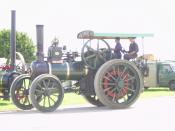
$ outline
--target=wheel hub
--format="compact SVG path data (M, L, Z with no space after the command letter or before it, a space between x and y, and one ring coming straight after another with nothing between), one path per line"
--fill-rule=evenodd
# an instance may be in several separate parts
M124 80L122 79L121 79L117 82L117 86L121 89L124 88L125 84Z
M44 92L44 96L49 96L49 94L48 90L45 90Z

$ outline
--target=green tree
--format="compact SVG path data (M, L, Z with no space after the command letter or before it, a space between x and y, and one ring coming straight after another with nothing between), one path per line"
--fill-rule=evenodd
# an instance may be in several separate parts
M32 39L30 39L26 33L20 32L16 32L16 51L21 53L24 56L26 63L31 63L35 58L35 53L34 55L35 49L35 47L33 42ZM2 57L9 58L10 54L10 30L9 30L4 29L0 31L0 57Z

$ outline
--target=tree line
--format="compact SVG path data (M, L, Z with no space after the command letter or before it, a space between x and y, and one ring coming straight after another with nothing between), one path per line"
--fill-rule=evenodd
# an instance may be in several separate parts
M21 53L24 56L26 63L31 63L35 58L36 57L35 52L36 49L32 40L27 34L28 33L20 32L16 32L16 51ZM4 30L0 30L0 58L8 58L6 59L10 58L10 30L6 29L2 29Z

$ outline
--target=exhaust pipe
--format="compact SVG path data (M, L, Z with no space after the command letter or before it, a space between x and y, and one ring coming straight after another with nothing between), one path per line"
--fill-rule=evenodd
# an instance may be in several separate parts
M11 26L10 41L10 53L11 63L10 61L11 70L15 70L16 60L16 12L17 11L13 10L11 12Z
M42 62L44 61L43 44L43 33L44 35L43 31L43 27L45 26L41 25L36 25L36 33L37 37L36 35L37 41L37 61Z
M32 79L35 79L38 75L47 73L49 72L48 70L48 66L47 62L44 61L43 45L43 27L45 26L41 25L36 25L36 32L37 48L37 54L36 52L37 58L35 62L34 60L31 64L31 74L30 74Z

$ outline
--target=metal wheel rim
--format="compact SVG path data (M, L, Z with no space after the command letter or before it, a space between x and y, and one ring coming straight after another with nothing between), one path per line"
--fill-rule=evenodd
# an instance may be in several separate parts
M29 94L29 88L31 83L31 79L27 77L21 77L23 78L19 80L16 87L14 92L15 96L15 98L18 102L20 105L25 106L31 106L32 105L30 101L28 96ZM25 81L28 80L27 82Z
M55 79L51 78L51 79L48 77L45 78L40 80L38 80L36 85L31 87L32 89L33 87L33 91L31 93L31 97L35 98L34 99L34 101L32 101L32 105L33 104L41 109L40 111L46 112L47 111L53 111L53 109L56 109L54 108L61 104L63 97L63 93L62 88L60 88L56 87L55 83L59 84L58 83ZM60 84L59 86L61 86Z
M140 90L140 80L138 75L137 72L135 72L134 68L124 63L119 63L121 64L117 64L110 66L106 72L104 72L103 76L102 76L100 81L100 85L105 94L112 103L121 104L128 104L132 102L137 96Z

